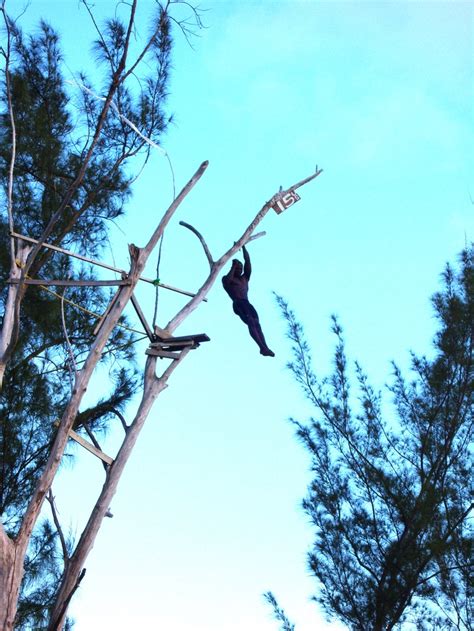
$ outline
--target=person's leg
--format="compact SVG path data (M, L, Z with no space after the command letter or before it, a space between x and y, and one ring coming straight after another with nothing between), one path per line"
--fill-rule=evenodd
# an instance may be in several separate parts
M246 300L234 301L233 308L234 311L248 327L251 336L260 348L260 354L267 356L274 356L274 353L268 348L259 322L259 318L256 309Z
M258 319L252 319L248 324L249 332L251 336L257 343L260 349L260 354L267 356L274 356L274 352L270 350L267 344L265 339Z
M274 352L270 350L266 342L259 320L258 314L254 307L249 302L248 307L248 314L247 312L248 319L247 323L251 337L256 341L260 349L260 354L267 356L274 356Z

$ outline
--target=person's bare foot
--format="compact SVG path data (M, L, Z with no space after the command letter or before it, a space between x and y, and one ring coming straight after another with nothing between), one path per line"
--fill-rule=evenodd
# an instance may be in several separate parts
M259 353L265 356L269 356L274 357L275 355L276 354L272 351L267 347L266 348L262 348Z

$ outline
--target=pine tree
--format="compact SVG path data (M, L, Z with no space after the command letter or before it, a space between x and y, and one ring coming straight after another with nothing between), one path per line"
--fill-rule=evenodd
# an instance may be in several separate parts
M434 339L434 354L431 358L412 355L410 379L405 378L395 363L390 388L395 414L388 413L380 393L373 389L359 364L355 364L356 392L352 387L340 323L333 318L333 331L337 338L332 375L322 379L313 372L310 349L301 326L283 298L277 298L288 327L288 334L293 346L293 361L288 365L295 379L315 409L317 416L304 423L294 420L299 438L311 458L312 479L303 507L315 528L316 538L309 556L309 567L321 586L316 599L330 617L339 619L351 629L359 631L387 631L408 622L418 629L472 629L474 621L472 594L472 498L470 494L473 420L474 368L474 245L461 253L459 268L446 267L443 276L443 289L432 298L439 329Z

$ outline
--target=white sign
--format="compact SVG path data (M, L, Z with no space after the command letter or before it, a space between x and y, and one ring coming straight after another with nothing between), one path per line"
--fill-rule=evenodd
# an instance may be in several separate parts
M283 195L278 198L272 207L277 214L281 214L285 210L301 199L299 195L294 191L289 191Z

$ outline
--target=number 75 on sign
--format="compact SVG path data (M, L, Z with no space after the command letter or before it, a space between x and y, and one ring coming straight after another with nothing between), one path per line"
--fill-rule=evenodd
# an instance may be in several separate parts
M289 191L277 199L272 207L277 214L281 214L285 210L301 199L299 195L294 191Z

